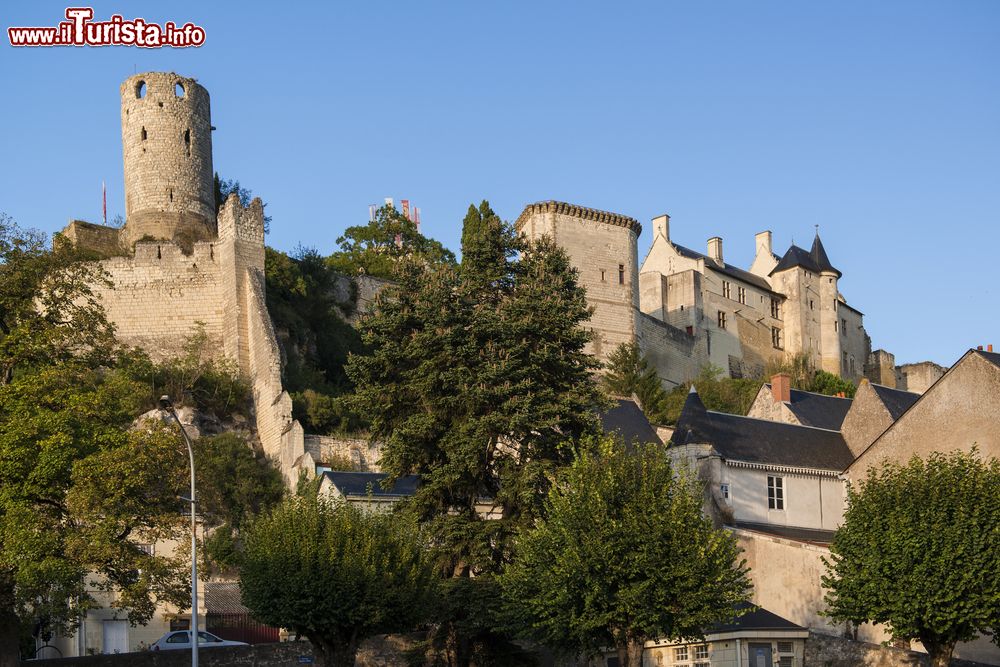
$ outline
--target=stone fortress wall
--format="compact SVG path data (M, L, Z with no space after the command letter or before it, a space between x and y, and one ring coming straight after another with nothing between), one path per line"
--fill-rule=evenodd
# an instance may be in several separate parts
M235 363L251 385L258 438L265 454L274 459L291 484L302 469L311 475L315 465L305 453L303 428L292 418L291 399L281 386L281 356L265 301L263 205L258 198L245 207L232 194L216 215L211 147L211 118L208 92L192 79L171 73L148 72L128 77L120 87L127 218L122 230L75 220L62 233L73 242L108 258L99 261L111 284L94 286L121 341L143 348L157 361L179 355L187 339L202 328L212 349Z

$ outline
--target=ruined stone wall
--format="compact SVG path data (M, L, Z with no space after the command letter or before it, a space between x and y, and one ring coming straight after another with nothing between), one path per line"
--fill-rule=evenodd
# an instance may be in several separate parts
M108 287L101 285L94 286L109 319L115 325L118 337L124 342L145 349L153 359L161 360L179 355L186 338L195 333L202 322L211 345L223 350L226 325L225 294L235 289L233 283L224 281L218 244L213 242L196 243L191 255L186 255L172 241L138 243L133 256L112 258L101 261L100 265L109 275L112 285Z
M651 316L639 313L638 341L640 348L665 387L675 386L696 377L708 360L706 341L704 337L692 336Z
M895 370L896 384L897 388L917 393L923 393L945 374L948 369L930 361L900 365Z
M305 451L309 453L318 466L327 466L338 460L346 460L351 462L353 470L363 472L382 472L380 461L382 453L382 446L372 444L365 438L353 438L338 436L312 435L305 435Z
M89 250L103 256L111 256L123 254L122 234L120 229L79 220L71 220L69 225L60 232L78 248Z
M173 239L188 247L195 241L211 239L215 234L215 200L213 176L210 101L208 91L193 79L166 72L146 72L127 78L120 86L126 215L125 238L127 248L141 238Z
M879 349L870 353L865 368L865 376L870 382L893 388L897 387L895 362L894 355L885 350Z

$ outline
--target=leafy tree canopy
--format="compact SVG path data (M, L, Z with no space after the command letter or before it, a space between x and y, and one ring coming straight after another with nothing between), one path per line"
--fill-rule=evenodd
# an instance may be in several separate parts
M454 254L439 242L424 236L419 232L415 223L409 220L393 206L388 204L376 210L375 219L366 224L348 227L342 236L337 239L340 250L332 254L327 260L332 269L349 276L363 274L390 279L394 278L401 259L406 258L431 265L444 264L454 266L456 262Z
M701 512L702 496L696 480L673 468L660 447L642 447L631 453L613 439L603 439L594 452L584 449L570 467L560 474L546 501L546 518L517 538L515 559L499 577L510 623L527 637L567 653L594 655L609 647L617 647L620 666L639 666L643 642L657 638L682 640L700 638L712 623L732 620L735 606L748 601L751 586L745 561L739 560L739 549L730 533L715 528Z
M870 470L866 479L848 487L848 506L843 523L835 535L823 582L828 591L829 615L838 620L887 624L898 639L919 639L930 654L934 667L949 665L954 645L1000 629L1000 463L995 459L983 460L975 449L970 453L932 454L927 459L913 458L905 465L886 463Z
M244 603L261 622L292 629L309 639L321 666L354 666L357 648L364 639L375 634L411 630L425 618L436 578L426 558L426 546L413 523L401 516L383 513L366 513L347 504L331 502L315 495L289 498L271 512L255 520L245 535L240 584Z
M242 186L238 180L221 178L217 171L214 176L215 210L217 214L225 202L231 194L236 194L242 207L248 207L253 199L253 192L249 189ZM271 216L266 215L263 217L265 234L269 232L270 224L272 220Z
M379 300L375 313L360 325L371 353L351 357L347 371L358 387L353 402L371 423L372 437L385 444L382 465L393 476L421 474L421 485L408 507L421 521L429 522L441 551L444 570L458 574L494 570L508 556L505 545L514 526L537 515L553 469L571 460L578 437L596 431L596 412L602 401L591 376L596 362L582 350L588 338L580 324L590 316L584 293L564 252L546 240L527 246L484 203L478 208L470 206L463 238L480 246L476 251L464 251L461 268L410 262L397 275L400 285ZM503 518L484 522L476 506L485 498Z

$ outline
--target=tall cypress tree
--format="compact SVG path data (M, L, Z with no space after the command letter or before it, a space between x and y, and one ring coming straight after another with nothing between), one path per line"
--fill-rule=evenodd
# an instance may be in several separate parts
M422 483L405 508L430 528L439 548L439 563L446 576L486 579L509 559L512 534L538 516L554 470L572 460L577 442L597 430L597 412L603 401L592 376L598 363L583 351L589 336L581 326L590 316L584 292L565 253L547 239L528 244L484 202L478 207L470 206L462 234L463 259L459 268L412 263L399 273L400 286L381 297L373 314L360 326L371 353L352 357L346 370L357 387L353 405L372 423L372 438L384 444L383 467L393 477L418 473ZM459 664L467 662L470 649L457 648Z

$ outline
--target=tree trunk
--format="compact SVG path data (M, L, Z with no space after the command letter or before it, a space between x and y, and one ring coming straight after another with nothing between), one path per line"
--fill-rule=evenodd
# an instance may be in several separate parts
M326 640L309 638L314 654L314 664L318 667L354 667L358 646L357 642L331 642Z
M644 642L634 637L628 637L623 644L616 647L619 667L642 667L642 655Z
M947 642L941 642L930 640L921 640L929 655L931 667L949 667L955 645L955 641Z
M19 635L20 621L15 611L13 578L7 571L0 572L0 667L19 667L20 661L19 650L20 633Z

